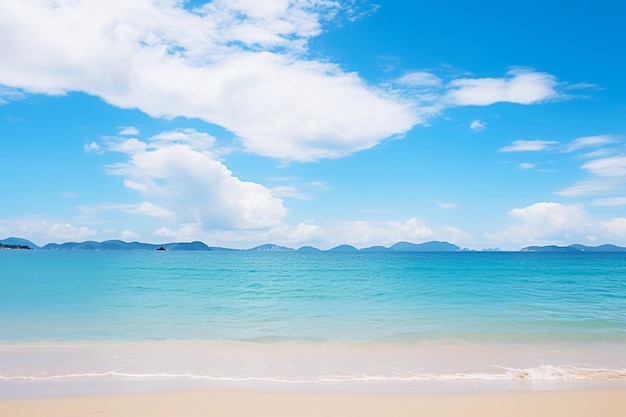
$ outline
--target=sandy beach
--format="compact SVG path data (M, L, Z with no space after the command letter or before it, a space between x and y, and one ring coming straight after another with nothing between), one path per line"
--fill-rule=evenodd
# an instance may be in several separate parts
M474 393L465 394L411 395L334 393L234 391L212 391L172 392L76 397L67 397L9 400L0 401L0 415L13 417L40 416L57 417L100 416L123 417L149 416L153 417L180 416L190 417L199 416L241 417L246 416L358 416L362 417L375 416L479 417L550 416L555 417L622 416L626 407L626 390L589 390Z

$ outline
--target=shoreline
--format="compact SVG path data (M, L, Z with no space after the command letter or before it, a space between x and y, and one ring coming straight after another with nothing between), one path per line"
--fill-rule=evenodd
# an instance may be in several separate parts
M429 417L487 417L545 415L556 417L583 417L601 415L607 417L620 417L626 407L626 389L596 389L545 391L485 392L436 394L391 394L371 393L222 390L171 391L146 393L5 400L0 400L0 414L15 417L42 415L53 417L76 417L88 415L123 417L146 415L153 417L186 416L230 416L235 417L252 416L340 416L353 415L361 417L388 416L412 416L417 415Z
M351 343L305 343L301 342L263 343L211 341L158 341L160 342L104 343L0 343L0 399L130 394L161 391L234 390L293 392L409 394L451 394L481 392L547 391L626 388L626 371L624 365L623 343L559 344L544 345L436 342L432 341L419 344Z

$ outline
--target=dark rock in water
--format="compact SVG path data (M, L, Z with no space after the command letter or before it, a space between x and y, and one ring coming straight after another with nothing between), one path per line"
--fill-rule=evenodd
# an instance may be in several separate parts
M162 246L161 246L155 250L159 251L166 251L167 249Z

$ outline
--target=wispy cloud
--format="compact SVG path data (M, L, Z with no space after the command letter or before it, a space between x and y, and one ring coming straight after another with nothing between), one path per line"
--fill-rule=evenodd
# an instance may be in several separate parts
M620 189L623 183L621 180L613 178L601 178L603 179L593 178L588 180L580 181L570 186L557 191L554 193L557 195L568 197L605 194L613 192Z
M583 148L594 147L615 143L617 140L613 136L607 135L596 135L594 136L590 136L578 138L566 145L566 152L571 152L576 151Z
M139 131L136 127L130 126L126 126L128 127L122 127L119 132L118 134L121 136L135 136L139 135Z
M102 152L102 148L101 147L98 143L94 142L90 142L92 143L85 144L83 148L84 148L85 152L89 153L91 152L98 153Z
M622 177L626 176L626 156L616 156L614 157L602 158L590 161L582 165L582 168L588 170L592 174L604 177Z
M618 138L611 135L594 135L575 139L564 147L564 151L569 153L581 150L586 150L590 148L599 148L593 151L578 155L578 158L583 158L587 161L581 165L581 168L589 173L589 178L578 182L570 186L556 192L557 195L566 196L573 196L596 195L609 194L604 200L596 200L596 202L601 201L608 202L616 196L610 196L611 193L621 190L626 182L626 158L623 154L615 155L616 149L611 149L605 146L621 142Z
M0 105L8 103L12 101L23 99L25 96L24 92L17 88L11 88L6 86L0 85Z
M617 207L626 206L626 197L618 196L620 197L613 197L597 199L592 202L592 204L596 206Z
M451 209L455 209L459 207L456 204L448 202L438 201L434 201L434 203L437 207L448 210Z
M499 149L499 152L507 153L510 152L529 152L542 151L547 150L552 148L560 142L555 141L535 140L516 140L511 144L506 146Z

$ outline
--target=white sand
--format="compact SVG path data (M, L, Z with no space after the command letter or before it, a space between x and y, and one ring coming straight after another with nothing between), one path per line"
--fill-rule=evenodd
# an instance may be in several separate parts
M423 395L328 393L231 391L209 390L205 391L152 393L96 396L7 400L0 401L0 416L15 417L31 417L35 416L60 417L98 416L105 417L136 417L141 416L160 417L173 416L180 417L211 416L228 417L259 416L286 417L303 416L349 416L372 417L377 416L474 417L512 417L521 416L582 417L600 416L607 417L621 417L626 415L626 390L592 390L513 392Z

